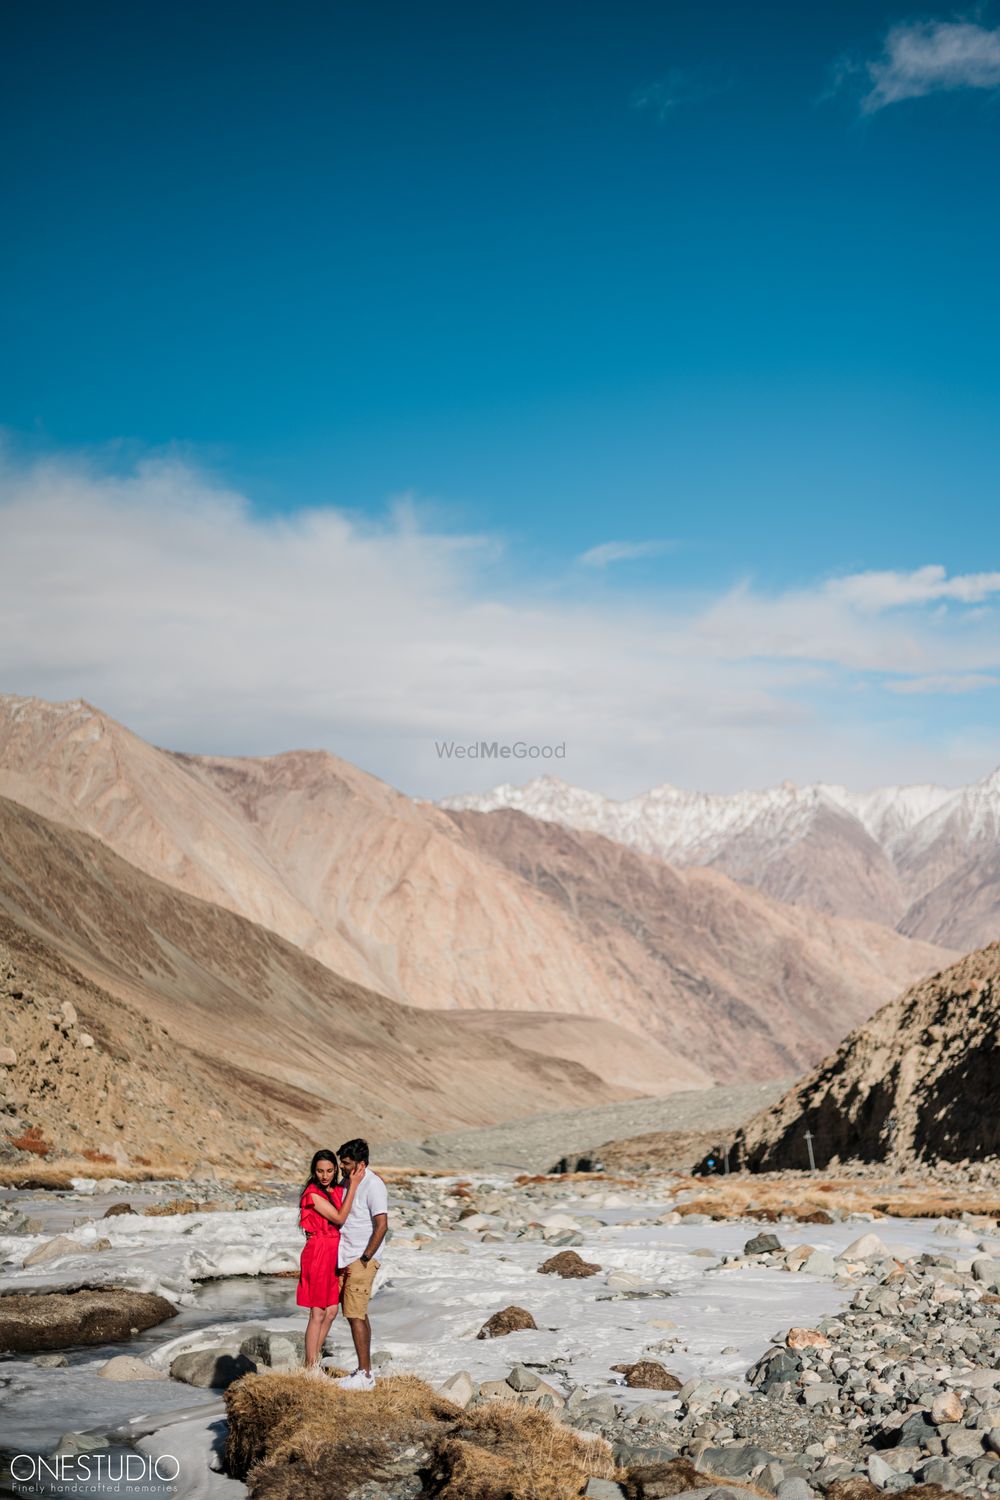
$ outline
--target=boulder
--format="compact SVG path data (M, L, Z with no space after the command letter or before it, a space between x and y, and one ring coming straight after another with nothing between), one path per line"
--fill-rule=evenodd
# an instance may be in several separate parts
M450 1377L437 1387L438 1393L456 1405L465 1408L477 1393L478 1388L470 1373L466 1371L460 1371Z
M809 1275L826 1278L836 1276L839 1269L833 1257L827 1252L820 1250L814 1250L800 1268L802 1272Z
M109 1360L96 1372L100 1378L115 1381L164 1380L168 1378L165 1372L150 1365L145 1361L130 1355L118 1355Z
M572 1250L563 1250L542 1263L538 1268L539 1274L555 1274L564 1279L584 1279L599 1273L603 1267L597 1264L584 1261L581 1256Z
M777 1236L767 1233L760 1233L748 1240L744 1245L743 1254L749 1256L779 1251L783 1248Z
M24 1258L22 1265L26 1268L72 1254L86 1253L86 1248L83 1244L69 1236L59 1235L34 1249Z
M68 1366L68 1361L64 1354L58 1353L52 1353L48 1354L40 1354L33 1357L32 1363L39 1368L62 1368Z
M126 1340L134 1333L150 1328L177 1314L177 1308L163 1297L152 1294L111 1287L63 1293L37 1294L12 1294L0 1296L0 1350L16 1352L61 1349L77 1345L92 1345Z
M519 1393L536 1391L541 1384L540 1377L523 1365L515 1365L506 1378L506 1383L510 1388Z
M170 1377L199 1388L224 1389L241 1377L256 1370L256 1364L241 1353L220 1349L200 1349L185 1352L177 1356L170 1365Z
M477 1336L480 1340L504 1336L516 1331L531 1330L538 1327L529 1311L512 1304L491 1316L483 1326Z
M839 1253L836 1258L843 1261L860 1260L875 1258L890 1258L890 1252L878 1236L873 1233L868 1233L861 1236Z
M305 1334L297 1331L273 1332L262 1330L253 1333L243 1339L239 1346L239 1353L252 1362L255 1366L286 1370L296 1369L304 1364L305 1352Z

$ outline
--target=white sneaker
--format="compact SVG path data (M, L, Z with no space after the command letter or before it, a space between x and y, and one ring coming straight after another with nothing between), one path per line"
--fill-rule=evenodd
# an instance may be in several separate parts
M359 1369L352 1375L340 1378L336 1384L341 1388L347 1390L370 1391L375 1388L375 1379L372 1374Z

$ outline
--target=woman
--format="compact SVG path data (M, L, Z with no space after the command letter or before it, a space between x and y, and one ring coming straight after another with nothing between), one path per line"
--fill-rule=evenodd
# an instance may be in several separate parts
M363 1163L353 1169L345 1186L334 1186L338 1170L335 1152L324 1149L316 1152L311 1161L309 1177L300 1197L300 1226L306 1234L306 1243L302 1251L296 1302L300 1306L309 1307L309 1316L305 1338L305 1362L307 1369L317 1369L323 1345L337 1312L339 1302L338 1259L340 1229L350 1212L357 1189L364 1174Z

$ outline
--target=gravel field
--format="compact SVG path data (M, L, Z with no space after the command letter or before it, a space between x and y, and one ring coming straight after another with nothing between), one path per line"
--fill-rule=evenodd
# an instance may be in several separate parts
M386 1164L472 1171L507 1170L546 1171L563 1157L593 1151L606 1142L659 1131L728 1131L741 1124L758 1109L781 1097L790 1085L790 1079L763 1083L679 1092L658 1098L646 1098L588 1109L547 1114L480 1129L442 1133L420 1140L397 1140L377 1145L376 1158Z

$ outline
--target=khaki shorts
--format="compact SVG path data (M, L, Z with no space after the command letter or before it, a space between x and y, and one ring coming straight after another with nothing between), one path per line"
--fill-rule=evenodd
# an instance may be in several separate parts
M374 1280L380 1264L377 1260L373 1259L365 1266L359 1259L340 1272L341 1302L345 1318L362 1318L366 1316Z

